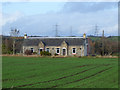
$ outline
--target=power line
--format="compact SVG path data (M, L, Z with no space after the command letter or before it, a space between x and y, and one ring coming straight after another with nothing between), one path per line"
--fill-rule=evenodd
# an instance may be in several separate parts
M56 24L55 27L55 36L58 37L58 26L60 25Z
M96 23L95 27L95 31L94 36L98 36L98 27L99 27Z

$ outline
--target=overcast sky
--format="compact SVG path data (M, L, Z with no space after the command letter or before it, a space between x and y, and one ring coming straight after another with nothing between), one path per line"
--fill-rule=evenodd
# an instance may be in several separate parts
M2 27L2 33L5 35L9 35L11 28L16 28L20 30L20 35L24 35L24 33L27 33L29 35L50 36L55 36L55 24L58 24L58 35L63 36L70 36L71 34L76 36L80 36L84 33L86 33L88 35L94 35L95 31L95 25L98 25L98 35L101 35L103 30L105 31L105 35L109 36L110 35L114 35L114 36L118 35L118 4L114 2L6 2L2 3L2 12L0 12L0 15L2 15L2 22L0 22L0 27Z

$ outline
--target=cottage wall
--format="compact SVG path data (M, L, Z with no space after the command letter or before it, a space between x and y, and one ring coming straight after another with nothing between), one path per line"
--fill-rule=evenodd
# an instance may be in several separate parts
M40 42L38 46L38 49L42 48L44 52L45 49L45 46L43 42Z
M63 49L65 49L65 56L69 55L68 54L68 46L66 42L64 40L63 43L62 42L60 52L61 54L59 55L63 55Z
M49 53L50 51L51 55L54 55L56 52L56 48L62 48L59 46L45 46L45 52L47 47L48 49L49 47ZM61 49L60 50L61 52Z
M60 48L60 54L57 55L62 56L63 56L63 49L66 49L66 55L64 56L75 56L73 55L78 56L84 56L84 46L68 46L65 44L60 45L62 46L44 46L43 44L39 44L39 46L23 46L23 52L24 54L26 50L31 50L31 48L34 48L34 52L37 52L39 55L39 49L42 48L43 48L43 51L46 51L47 48L49 48L49 53L50 51L51 55L54 55L56 52L56 48ZM76 54L73 54L72 51L73 48L76 48Z
M69 46L68 51L69 54L67 55L71 56L75 56L73 55L78 56L84 56L84 46L80 45L82 46ZM73 54L72 52L73 50L71 49L76 48L76 54Z
M38 52L38 46L23 46L23 52L24 54L26 50L31 50L32 47L34 50L33 52Z
M61 39L55 40L57 39L53 40L55 39L47 39L49 40L45 39L45 40L44 39L40 40L29 40L34 43L30 43L28 39L23 47L23 52L24 54L26 50L31 50L31 48L34 48L34 51L32 52L38 52L36 53L40 54L40 49L43 49L41 50L46 51L47 48L49 48L49 53L50 51L51 55L55 55L55 54L57 50L55 49L60 48L60 51L59 56L63 56L64 53L66 57L67 56L75 56L73 55L78 56L84 56L88 54L86 54L87 52L87 46L85 50L84 42L85 43L83 39L68 39L70 40L66 39L66 41L64 38L62 42ZM73 48L76 48L76 53L73 53ZM63 54L63 50L65 51Z

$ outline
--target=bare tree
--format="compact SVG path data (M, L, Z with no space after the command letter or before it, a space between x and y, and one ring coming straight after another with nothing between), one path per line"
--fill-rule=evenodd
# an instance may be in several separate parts
M11 29L10 36L14 37L18 37L19 33L20 33L18 29L14 28L16 29Z
M11 29L10 35L13 39L13 56L15 53L15 45L16 37L18 37L19 33L20 33L18 29L14 28L16 29Z

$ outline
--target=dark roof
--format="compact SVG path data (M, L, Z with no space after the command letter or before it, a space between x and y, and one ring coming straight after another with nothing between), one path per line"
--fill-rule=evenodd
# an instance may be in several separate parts
M28 39L24 40L23 46L38 46L38 45L41 41L47 46L61 46L62 42L64 41L70 46L77 46L85 44L84 43L84 39L82 38L51 38L53 39L49 38L42 38L38 39Z

